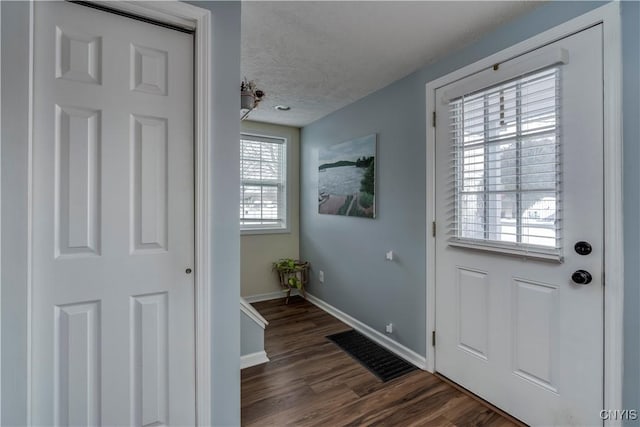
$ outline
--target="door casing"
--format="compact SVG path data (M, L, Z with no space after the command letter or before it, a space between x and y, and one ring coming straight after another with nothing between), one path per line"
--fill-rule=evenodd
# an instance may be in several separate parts
M623 345L624 265L622 206L622 102L620 5L616 2L611 2L506 49L450 73L426 84L426 109L428 116L426 122L426 226L427 233L426 246L426 318L427 346L426 351L427 371L436 372L435 350L432 344L431 333L436 330L435 317L436 267L435 238L432 234L432 224L436 222L435 231L444 230L435 217L435 143L436 133L430 116L435 110L436 101L435 94L436 89L499 63L513 58L597 24L603 23L604 94L603 98L604 148L604 267L606 282L604 289L604 359L603 373L604 379L604 407L597 409L623 408L622 396L623 378ZM603 422L608 426L620 426L622 421L609 419Z
M210 61L211 57L211 11L181 2L173 1L151 3L130 1L113 2L99 1L93 2L104 7L195 31L194 38L194 130L195 250L195 324L196 410L196 426L211 426L211 327L210 323L211 315L211 266L210 249L212 240L210 220L210 203L211 199L209 187L211 172L210 156L211 146L210 133L212 124L210 115L211 95ZM29 59L29 96L28 179L28 220L27 267L27 356L27 385L31 387L31 354L29 346L31 339L31 299L32 239L31 235L33 217L32 204L32 187L33 105L34 101L33 90L34 53L33 42L35 28L33 9L35 0L30 0L30 31L31 35ZM30 402L31 390L27 388L27 425L31 424L31 407Z

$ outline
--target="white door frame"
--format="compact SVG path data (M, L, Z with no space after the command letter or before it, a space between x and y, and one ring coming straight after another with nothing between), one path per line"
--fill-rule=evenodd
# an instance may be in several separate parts
M207 426L211 425L211 327L210 323L211 313L211 265L209 250L212 241L210 221L210 197L209 184L211 173L209 155L212 143L210 139L211 119L211 75L210 71L212 18L209 10L174 0L159 2L113 1L94 1L97 5L195 31L194 68L194 127L195 227L195 291L194 296L195 310L196 426ZM27 422L31 426L31 376L32 356L30 351L31 339L32 266L33 182L32 176L33 170L32 158L33 148L33 111L34 95L33 90L34 48L33 44L35 28L34 23L34 0L30 0L30 30L31 34L29 71L30 75L29 102L28 217L28 247L27 251L28 323L28 361Z
M426 276L427 342L426 355L428 372L435 372L435 349L432 345L431 335L435 328L436 258L434 237L431 232L435 216L435 131L430 116L435 110L435 90L465 77L543 46L597 24L603 23L604 119L604 266L606 273L606 285L604 289L604 364L603 368L604 382L604 409L623 409L622 395L623 377L623 304L624 285L622 189L622 126L620 6L618 2L612 2L566 22L515 45L432 81L426 83L426 110L428 114L426 133L426 191L427 213ZM620 426L622 421L610 420L605 422L607 426ZM443 233L444 225L439 223L435 230Z

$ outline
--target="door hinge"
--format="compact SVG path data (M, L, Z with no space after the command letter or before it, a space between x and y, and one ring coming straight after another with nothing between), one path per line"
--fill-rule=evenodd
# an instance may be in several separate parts
M435 237L436 235L436 223L434 220L432 223L432 237Z
M432 125L435 129L436 125L436 111L433 111L432 114Z
M435 347L436 345L436 334L435 330L433 331L432 332L432 346Z

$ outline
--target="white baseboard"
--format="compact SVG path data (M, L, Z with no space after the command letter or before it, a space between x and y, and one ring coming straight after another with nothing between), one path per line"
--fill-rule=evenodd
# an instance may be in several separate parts
M264 363L269 362L269 359L265 351L260 351L258 352L249 354L241 356L241 363L240 367L243 369L254 366Z
M276 299L285 298L287 293L283 290L273 292L242 297L247 301L251 303ZM299 290L295 289L291 291L291 296L299 295Z
M343 312L324 301L306 292L306 296L307 300L321 309L345 323L385 348L390 351L421 369L426 370L426 358L412 350L393 340L358 320Z

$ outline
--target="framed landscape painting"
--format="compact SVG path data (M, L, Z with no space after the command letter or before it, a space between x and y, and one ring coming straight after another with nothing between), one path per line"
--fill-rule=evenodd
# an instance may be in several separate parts
M318 193L319 213L370 218L375 218L375 198L376 152L377 138L376 134L370 135L320 149L318 153Z

